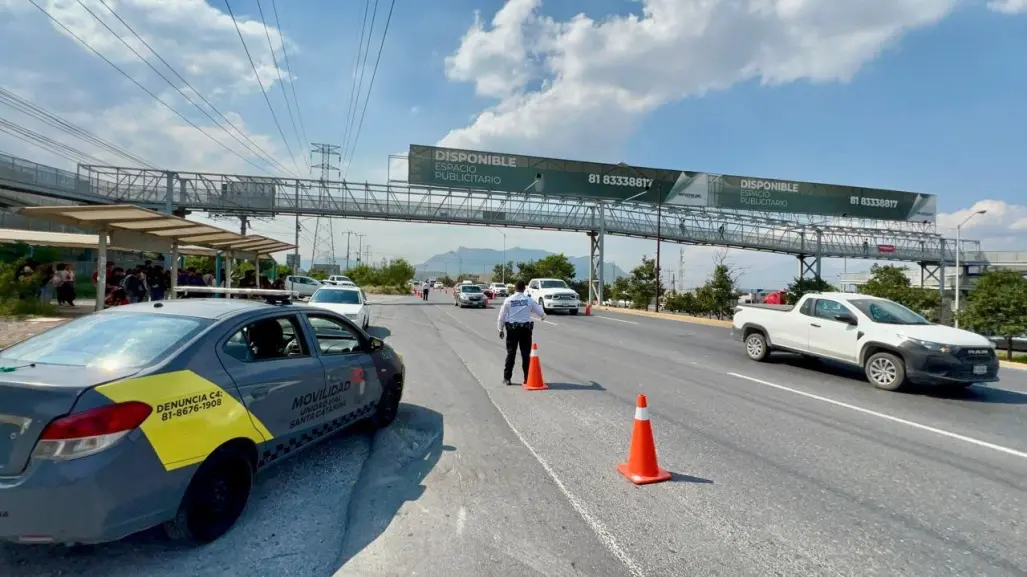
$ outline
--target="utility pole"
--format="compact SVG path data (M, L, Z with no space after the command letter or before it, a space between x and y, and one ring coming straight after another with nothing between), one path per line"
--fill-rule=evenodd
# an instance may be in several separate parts
M662 206L663 198L661 182L656 181L656 189L658 197L658 202L656 239L657 243L656 254L656 289L655 312L660 312L660 297L662 282L660 267L661 247Z
M678 281L680 285L679 292L684 292L686 288L684 281L685 257L685 251L684 247L680 247L679 258Z
M314 169L318 169L319 192L318 209L323 211L329 204L330 199L329 184L333 171L338 178L341 172L337 163L341 160L340 147L336 145L317 143L311 143L311 177L315 174ZM319 256L324 262L323 264L335 264L335 253L332 217L326 217L326 230L322 231L321 216L316 220L312 251L312 268L317 262Z
M365 234L355 234L358 238L358 245L357 258L356 258L358 265L361 264L362 260L363 247L362 240Z
M300 185L298 180L295 186L295 205L296 213L295 217L294 258L294 269L291 274L298 275L300 272L301 267L300 252L300 237L301 227L299 214L300 204Z

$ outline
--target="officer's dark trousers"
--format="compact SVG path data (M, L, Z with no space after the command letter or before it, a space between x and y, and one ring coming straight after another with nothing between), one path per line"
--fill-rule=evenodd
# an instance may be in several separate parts
M505 325L506 339L506 355L504 369L504 380L511 380L516 355L518 348L520 349L524 379L522 382L526 382L529 370L530 354L532 341L533 323L527 323L515 325L508 323Z
M430 289L423 289L422 292L422 299L426 301L428 300L429 290Z

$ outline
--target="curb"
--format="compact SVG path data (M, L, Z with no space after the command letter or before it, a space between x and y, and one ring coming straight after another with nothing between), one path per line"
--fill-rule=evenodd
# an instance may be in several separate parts
M1027 364L1024 363L1008 361L1004 360L1000 360L1000 367L1023 371L1027 371Z
M610 307L606 306L598 306L597 310L622 313L653 318L657 318L682 322L727 328L732 327L732 322L723 320L701 318L692 316L671 314Z

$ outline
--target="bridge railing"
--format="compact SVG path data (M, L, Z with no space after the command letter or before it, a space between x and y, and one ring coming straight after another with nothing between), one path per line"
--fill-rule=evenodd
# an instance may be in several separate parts
M78 174L0 154L0 176L78 193L89 198L159 207L171 204L209 213L259 215L298 213L353 218L402 220L477 225L583 231L604 230L610 234L647 238L659 236L669 242L723 246L800 255L905 261L954 262L956 250L954 241L943 242L939 235L896 225L891 231L878 226L866 228L847 226L836 219L829 222L790 222L746 214L665 205L659 210L651 204L613 203L604 200L555 197L460 189L437 189L398 184L381 185L294 179L279 179L211 173L174 172L146 169L80 165ZM963 241L960 259L967 264L985 260L976 241Z

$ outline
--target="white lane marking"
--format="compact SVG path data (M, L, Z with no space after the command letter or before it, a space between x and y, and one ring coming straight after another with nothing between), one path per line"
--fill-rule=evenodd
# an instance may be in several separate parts
M638 322L630 321L609 317L598 315L590 315L597 318L624 323L638 325Z
M1027 452L1017 450L922 424L839 401L766 381L732 372L726 374L739 378L823 402L848 409L921 430L974 445L1021 458L1027 459Z
M461 535L463 533L466 521L467 511L465 507L461 506L458 511L457 515L456 526L456 531L457 535Z
M559 326L557 324L547 320L542 320L541 322L555 326Z
M590 513L585 506L567 487L548 463L515 426L507 414L496 401L490 389L474 371L454 347L450 347L453 352L486 393L490 401L500 414L510 429L553 481L572 507L586 523L605 547L619 560L623 563L632 577L644 577L645 574L640 565L618 544L616 539L601 521ZM441 311L451 318L469 329L472 328L440 306Z

